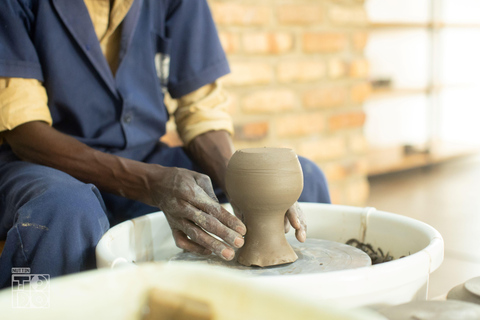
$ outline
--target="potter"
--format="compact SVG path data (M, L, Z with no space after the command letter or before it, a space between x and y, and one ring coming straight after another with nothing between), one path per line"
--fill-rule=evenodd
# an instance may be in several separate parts
M237 151L229 161L226 174L226 187L232 206L243 218L248 231L245 237L245 244L238 252L237 262L247 266L253 265L262 267L293 262L297 260L297 256L285 238L284 229L284 219L286 211L298 200L303 188L303 173L297 156L291 149L283 148L252 148Z

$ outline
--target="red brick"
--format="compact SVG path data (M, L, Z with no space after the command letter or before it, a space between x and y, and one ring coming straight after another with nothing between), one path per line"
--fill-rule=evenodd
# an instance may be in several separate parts
M219 32L219 37L223 48L225 52L225 53L230 54L236 53L239 51L240 45L240 38L238 34L231 32Z
M215 22L219 25L249 26L264 26L270 24L272 17L272 10L270 6L262 5L254 5L238 3L220 2L211 2L211 9Z
M359 59L352 61L350 64L350 71L349 73L351 78L367 78L369 74L369 64L367 60L365 59Z
M286 89L270 89L266 90L261 90L253 93L247 96L242 102L242 110L246 113L276 113L285 111L290 110L294 108L296 103L296 98L294 92L290 90Z
M272 82L273 76L273 70L269 63L255 62L232 62L230 65L232 73L230 75L226 76L224 81L225 85L242 86L265 84Z
M243 48L246 53L259 54L276 54L285 53L291 51L293 47L293 36L288 33L274 33L258 32L256 33L248 33L243 35Z
M324 10L321 5L315 4L286 4L278 7L277 16L280 24L287 25L305 25L320 24L323 22Z
M362 179L357 179L350 181L346 188L346 195L347 197L345 205L364 206L368 198L369 194L369 186L368 181L364 178L360 178Z
M343 86L330 86L326 87L319 87L312 90L308 91L304 94L303 103L305 108L310 109L324 108L341 106L346 103L347 97L347 89Z
M334 25L357 26L365 26L368 24L368 20L365 8L362 6L353 6L333 6L329 11L328 15L331 21Z
M314 161L321 161L339 159L347 154L346 140L341 136L334 136L326 139L315 141L310 141L301 143L299 149L299 154L304 156Z
M345 189L341 186L334 183L333 183L329 185L329 190L331 202L333 204L344 205L345 203L343 199L345 198L343 190Z
M368 150L368 143L366 137L361 133L357 133L359 134L352 135L349 139L348 144L349 142L349 149L350 149L352 153L359 154L363 154L367 152Z
M323 61L313 60L307 60L302 60L286 61L280 63L277 68L277 76L278 80L282 83L299 82L310 82L314 81L319 80L325 77L326 73L326 69L325 65Z
M345 179L348 175L348 173L345 167L339 163L335 162L321 167L326 177L327 181L337 181Z
M368 164L366 158L362 158L358 159L345 161L338 161L330 163L326 165L322 166L322 168L326 176L328 181L338 181L346 179L351 176L364 176L367 174Z
M339 114L331 116L328 121L330 131L337 131L335 130L354 128L363 126L366 117L364 112L359 111L357 112L352 112Z
M303 48L304 52L309 53L330 53L342 51L346 49L348 45L347 36L342 33L309 32L304 34L302 38L303 42Z
M362 83L352 86L351 93L351 100L356 103L362 103L370 96L371 92L371 86L369 82L362 82Z
M369 168L368 160L365 156L364 158L359 159L355 162L354 166L354 170L353 173L354 173L361 176L366 176L368 173L368 166Z
M345 77L347 74L347 64L342 59L338 58L333 58L328 61L328 74L331 79L339 79Z
M241 125L235 125L235 140L243 140L247 141L252 140L259 140L264 138L268 135L269 127L268 122L256 122L252 123L249 123Z
M325 116L321 113L308 113L310 114L291 115L287 115L277 118L275 122L276 133L279 138L288 138L292 137L299 136L309 135L322 132L325 127Z
M367 44L368 38L368 33L366 32L354 32L352 36L352 46L354 50L361 52L364 50Z

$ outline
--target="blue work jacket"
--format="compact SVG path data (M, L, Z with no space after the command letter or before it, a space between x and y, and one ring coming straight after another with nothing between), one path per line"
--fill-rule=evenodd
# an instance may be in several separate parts
M0 76L11 77L33 78L42 81L48 95L48 104L53 120L53 127L97 149L133 159L139 159L154 146L165 132L165 125L169 116L163 102L162 83L175 99L215 80L229 72L228 64L220 43L206 0L135 0L122 25L121 48L119 54L120 64L114 77L102 52L87 9L83 0L3 0L0 10ZM162 163L168 166L176 163Z

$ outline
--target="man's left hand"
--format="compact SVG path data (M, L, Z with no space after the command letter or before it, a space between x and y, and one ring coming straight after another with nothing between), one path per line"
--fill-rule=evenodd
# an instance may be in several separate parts
M306 238L306 234L307 228L305 217L297 201L295 204L290 207L287 211L285 215L285 219L284 223L285 229L285 233L289 232L291 225L295 229L295 233L297 240L301 242L305 242Z

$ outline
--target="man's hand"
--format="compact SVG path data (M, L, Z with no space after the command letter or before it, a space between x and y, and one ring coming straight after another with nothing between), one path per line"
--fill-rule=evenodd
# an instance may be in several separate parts
M173 236L177 246L188 251L204 255L212 252L226 260L232 260L235 254L232 248L241 248L244 243L243 236L247 232L244 224L237 218L221 207L214 193L210 178L205 175L184 169L176 168L165 168L161 167L158 178L155 178L151 189L154 204L164 212L172 230ZM219 240L208 233L213 234L224 241Z
M290 224L295 230L296 239L301 242L305 242L306 238L306 234L307 228L305 217L297 201L295 204L287 210L287 212L285 216L285 220L284 224L285 228L285 233L289 232L290 228Z
M287 211L284 217L284 225L285 233L289 233L291 225L295 230L297 240L301 242L305 242L306 238L306 232L307 230L306 219L297 201L295 204L290 207ZM231 204L234 212L237 217L243 222L243 215L241 211L232 204Z

